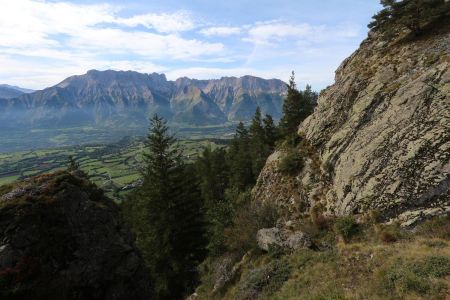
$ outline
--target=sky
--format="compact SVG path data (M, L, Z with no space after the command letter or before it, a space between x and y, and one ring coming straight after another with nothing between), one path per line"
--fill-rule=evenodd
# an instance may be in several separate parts
M76 0L72 1L30 0L0 0L0 82L35 89L42 89L56 84L70 76L83 74L92 69L132 70L145 73L164 73L170 81L183 76L200 79L208 79L232 76L254 75L268 79L275 78L287 81L292 70L296 72L296 81L300 87L308 83L319 90L333 83L335 70L343 60L353 52L367 35L367 25L372 17L380 8L379 1L375 0L153 0L120 1L116 0Z

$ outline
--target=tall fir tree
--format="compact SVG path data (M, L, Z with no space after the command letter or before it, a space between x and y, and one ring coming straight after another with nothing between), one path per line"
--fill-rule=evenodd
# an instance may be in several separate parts
M250 140L248 131L241 121L236 128L236 133L230 147L228 154L228 161L230 165L230 186L240 192L243 191L254 183L254 176L252 170L252 161L251 157L249 144Z
M175 147L176 140L169 133L169 129L163 119L155 115L151 120L151 128L147 138L146 145L147 151L144 155L143 184L124 204L124 213L137 236L136 243L143 255L148 267L155 293L155 299L176 299L181 298L190 292L196 282L196 267L204 254L204 241L201 196L194 172L189 172L182 160L181 151Z
M208 251L211 256L217 256L221 254L225 251L224 242L224 229L229 226L231 222L232 210L232 204L225 196L225 192L228 187L229 181L229 171L227 162L225 149L221 148L212 151L211 148L206 148L199 159L196 164L198 173L200 178L200 183L202 195L204 202L208 231Z
M310 102L309 98L305 97L305 93L298 90L295 81L295 74L293 70L289 81L287 95L283 105L283 116L280 121L279 125L282 136L286 137L295 134L300 123L305 119L312 113L314 108L314 104Z
M265 134L262 122L261 111L259 107L258 107L253 118L249 129L250 145L250 151L252 162L252 172L254 176L258 176L261 170L265 163L267 157L270 151L269 146L265 142Z
M265 144L269 147L270 153L274 150L276 142L278 138L277 128L271 115L266 114L263 120L264 140Z

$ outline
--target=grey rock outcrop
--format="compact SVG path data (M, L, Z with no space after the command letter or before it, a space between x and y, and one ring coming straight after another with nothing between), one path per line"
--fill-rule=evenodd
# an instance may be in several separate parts
M3 187L0 198L0 298L13 299L151 299L150 281L142 258L134 245L134 238L121 217L118 207L109 199L104 196L101 190L84 178L63 172L36 177L26 182L19 183L9 191Z
M258 230L257 235L257 242L259 247L263 250L268 251L272 245L275 245L288 250L295 250L305 248L311 248L313 245L311 238L306 234L300 231L290 232L284 229L275 227L271 228L266 228Z
M253 194L257 201L273 201L292 210L306 210L317 203L324 205L329 214L344 215L375 210L381 212L385 220L400 220L405 226L430 216L450 212L450 27L448 19L443 21L421 37L414 39L400 38L388 43L383 41L373 33L363 42L358 50L343 62L336 72L335 83L321 92L315 112L299 126L299 133L315 150L315 155L306 157L312 167L319 164L319 168L307 167L295 177L286 178L276 169L280 153L273 154L261 174Z

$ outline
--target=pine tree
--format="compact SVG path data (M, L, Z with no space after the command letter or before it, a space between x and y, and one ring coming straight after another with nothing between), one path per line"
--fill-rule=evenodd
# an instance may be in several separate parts
M253 118L249 129L250 143L250 151L252 162L252 173L257 177L265 163L267 157L270 151L269 146L265 142L265 134L261 118L261 111L259 107L258 107Z
M232 212L232 205L225 196L225 192L228 187L228 181L229 173L225 150L220 148L213 151L209 148L206 148L197 162L197 172L200 178L200 184L202 196L204 200L205 212L208 229L208 250L210 255L215 256L222 254L225 249L224 242L224 229L229 226L231 222Z
M236 133L230 147L227 160L229 161L230 165L230 186L238 191L244 191L248 187L254 184L254 176L252 170L252 161L251 157L249 144L250 140L248 131L241 121L236 128Z
M264 143L269 147L269 151L271 152L274 150L276 141L277 141L278 137L277 129L275 125L274 121L271 115L266 114L263 120L264 139Z
M383 8L380 12L373 16L373 21L367 26L375 31L379 31L383 32L385 36L389 37L396 30L398 26L404 27L408 29L416 35L420 35L422 32L423 26L439 18L449 14L450 10L450 2L445 0L403 0L399 1L395 0L380 0Z
M313 103L311 103L309 98L305 97L305 93L298 90L296 86L295 79L295 75L294 70L289 80L287 96L284 102L283 107L283 116L280 122L280 131L284 138L296 133L297 129L301 122L309 116L313 111L314 107Z
M68 158L68 162L67 171L72 172L80 169L80 164L76 161L72 155L71 154Z
M169 134L169 129L164 120L155 115L151 120L151 128L147 138L146 145L147 151L144 155L143 184L124 204L124 212L137 236L136 242L143 255L148 267L157 299L174 299L183 297L194 285L196 278L195 266L199 263L204 252L203 225L200 193L194 172L189 172L182 160L181 151L175 147L175 138Z

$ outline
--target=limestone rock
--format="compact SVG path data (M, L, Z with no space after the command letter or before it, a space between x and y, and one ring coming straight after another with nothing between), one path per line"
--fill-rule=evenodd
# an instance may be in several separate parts
M311 248L313 245L312 241L309 236L304 233L300 231L290 232L284 229L280 229L276 227L272 228L268 228L260 229L257 233L257 239L258 245L262 250L269 251L270 246L274 245L291 250L295 250L303 248Z
M327 212L338 216L375 210L381 212L386 221L408 215L414 210L414 223L423 217L442 213L450 209L450 20L446 21L419 38L398 40L389 43L383 42L374 33L362 43L359 49L343 62L336 72L335 83L321 92L315 112L299 126L299 132L315 149L321 169L306 169L294 177L286 177L278 172L275 164L269 159L252 194L257 201L272 201L293 211L292 200L310 207L319 202L326 206Z

